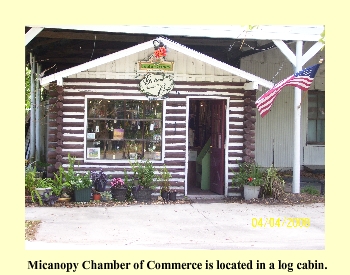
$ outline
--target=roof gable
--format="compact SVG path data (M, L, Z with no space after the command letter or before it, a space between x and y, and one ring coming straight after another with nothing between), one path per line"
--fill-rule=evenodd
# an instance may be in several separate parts
M149 49L154 47L153 40L151 40L126 49L117 52L85 63L62 71L42 78L41 81L41 85L45 86L54 81L61 82L63 78L107 63L113 61L123 58L129 55ZM167 47L171 49L179 52L186 55L197 59L201 61L240 77L252 82L256 82L258 84L267 88L273 87L273 83L254 75L234 67L203 54L170 40L165 38L160 37L156 39L162 40Z

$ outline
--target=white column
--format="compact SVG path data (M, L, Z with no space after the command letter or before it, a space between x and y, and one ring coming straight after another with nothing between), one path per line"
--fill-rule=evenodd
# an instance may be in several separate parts
M41 133L40 126L41 121L40 116L40 104L41 98L40 85L39 76L40 72L40 68L39 64L37 64L37 68L36 75L37 75L36 82L36 115L35 119L36 123L35 127L36 133L36 140L35 138L36 144L36 148L35 159L36 161L40 161L41 152L40 147L41 149L41 142L40 135Z
M300 135L301 121L301 91L299 88L295 88L294 105L294 147L293 170L293 174L292 193L300 193L300 143L301 139ZM302 70L302 55L303 41L297 41L296 48L296 60L295 73Z
M31 82L30 86L31 90L30 102L30 162L34 161L35 153L35 83L34 79L35 69L35 57L32 56L32 53L30 53L31 76Z

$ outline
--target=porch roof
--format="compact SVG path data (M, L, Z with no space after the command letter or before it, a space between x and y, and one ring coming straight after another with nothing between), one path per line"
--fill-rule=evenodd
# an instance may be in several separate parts
M65 70L49 75L45 77L41 78L41 86L47 86L50 82L56 81L61 82L63 78L107 63L113 61L117 60L135 53L149 49L154 47L152 38L152 40L145 42L123 50L110 54ZM169 48L175 50L188 56L192 57L235 75L243 78L249 81L254 82L264 87L269 88L273 87L273 83L252 74L244 71L208 56L171 40L162 37L158 37L157 40L162 40L165 45Z

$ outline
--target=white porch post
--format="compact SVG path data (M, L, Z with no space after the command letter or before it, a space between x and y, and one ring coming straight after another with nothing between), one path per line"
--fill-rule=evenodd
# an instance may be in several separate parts
M37 62L37 69L36 74L37 72L36 85L36 107L35 105L36 114L35 118L36 124L35 128L36 132L36 139L35 137L36 145L35 160L38 161L40 160L41 152L40 147L41 149L41 142L40 135L41 131L40 126L41 121L40 120L40 111L41 113L40 106L41 94L40 89L40 85L39 76L41 68Z
M35 153L35 144L36 146L35 139L35 83L34 79L35 69L35 57L32 56L32 53L30 53L31 76L31 82L30 87L31 91L30 104L30 161L34 161Z
M300 138L301 118L301 88L295 88L294 99L294 147L293 170L293 174L292 193L300 193L300 144L301 136ZM295 73L302 70L302 55L303 41L297 41L296 48L296 65L294 71Z

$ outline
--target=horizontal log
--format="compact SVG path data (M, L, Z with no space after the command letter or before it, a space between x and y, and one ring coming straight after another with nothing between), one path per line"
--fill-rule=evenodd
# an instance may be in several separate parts
M166 114L186 114L186 109L176 108L178 109L166 109Z
M57 112L57 116L62 117L63 116L63 112L64 111L60 110Z
M245 104L249 104L253 101L249 98L245 98L244 101Z
M63 143L65 144L61 147L64 149L84 149L84 144L71 144Z
M81 106L73 106L65 105L62 107L62 111L65 112L77 112L84 113L85 111L85 107Z
M74 130L76 129L72 130L73 129L67 129L63 128L62 133L67 134L84 134L84 130L83 129L79 130Z
M243 137L243 131L235 130L230 130L229 133L230 137L232 135L238 135Z
M242 157L245 155L243 153L235 152L228 152L228 157Z
M74 121L70 122L63 122L62 125L64 128L71 127L84 127L84 122L77 122Z
M166 144L172 145L170 144L175 143L181 143L185 144L186 142L187 141L183 138L169 138L165 137L165 140Z
M176 127L179 128L184 128L188 125L184 122L176 122ZM175 128L175 123L173 122L171 123L165 123L165 127L168 128Z
M244 107L246 104L245 105L244 101L240 102L234 102L230 101L229 106L230 108L237 107Z
M186 131L184 130L180 130L182 131L173 129L171 130L167 130L166 128L165 132L166 136L177 135L186 135Z
M63 118L61 117L57 117L56 122L57 120L57 124L62 124L63 122Z
M68 105L71 104L85 104L85 100L83 99L82 99L68 98L70 99L64 98L63 102L65 106L67 103Z
M243 150L244 148L244 146L228 146L228 150L230 151L231 150Z
M57 99L57 101L63 101L64 100L64 96L62 94L58 94Z
M56 169L60 169L58 168L62 166L62 163L60 162L56 162L55 165L54 165Z
M253 136L248 134L244 134L243 136L245 140L247 140L251 142L255 142L255 136Z
M62 147L58 146L57 148L56 146L56 153L58 154L62 154Z
M169 107L167 106L172 107L186 107L186 101L166 101L166 106Z
M57 108L59 109L63 108L63 103L61 102L57 102L56 105Z
M186 146L184 145L175 145L177 146L165 144L165 150L181 150L185 151L186 150Z
M231 122L243 122L244 120L244 118L238 117L230 117L229 120Z
M249 128L244 128L244 133L246 134L255 135L255 130L253 130Z
M56 135L57 137L57 139L62 139L63 137L63 133L59 131L58 131Z
M63 86L58 86L57 85L56 90L58 94L62 94L63 92Z
M65 142L84 142L84 137L70 136L63 136L62 140Z
M165 154L165 158L183 158L184 161L185 159L185 152L167 152L166 150Z
M168 116L167 115L166 120L171 121L182 122L186 122L187 120L186 116Z
M247 112L251 112L253 109L253 107L249 105L246 105L244 108L245 111Z
M58 140L56 135L49 135L48 137L48 141L51 142L57 142L57 140Z
M61 162L63 158L62 155L58 155L60 154L56 155L56 160L59 162Z
M50 158L56 158L57 154L57 152L55 151L48 151L47 153L47 157Z

